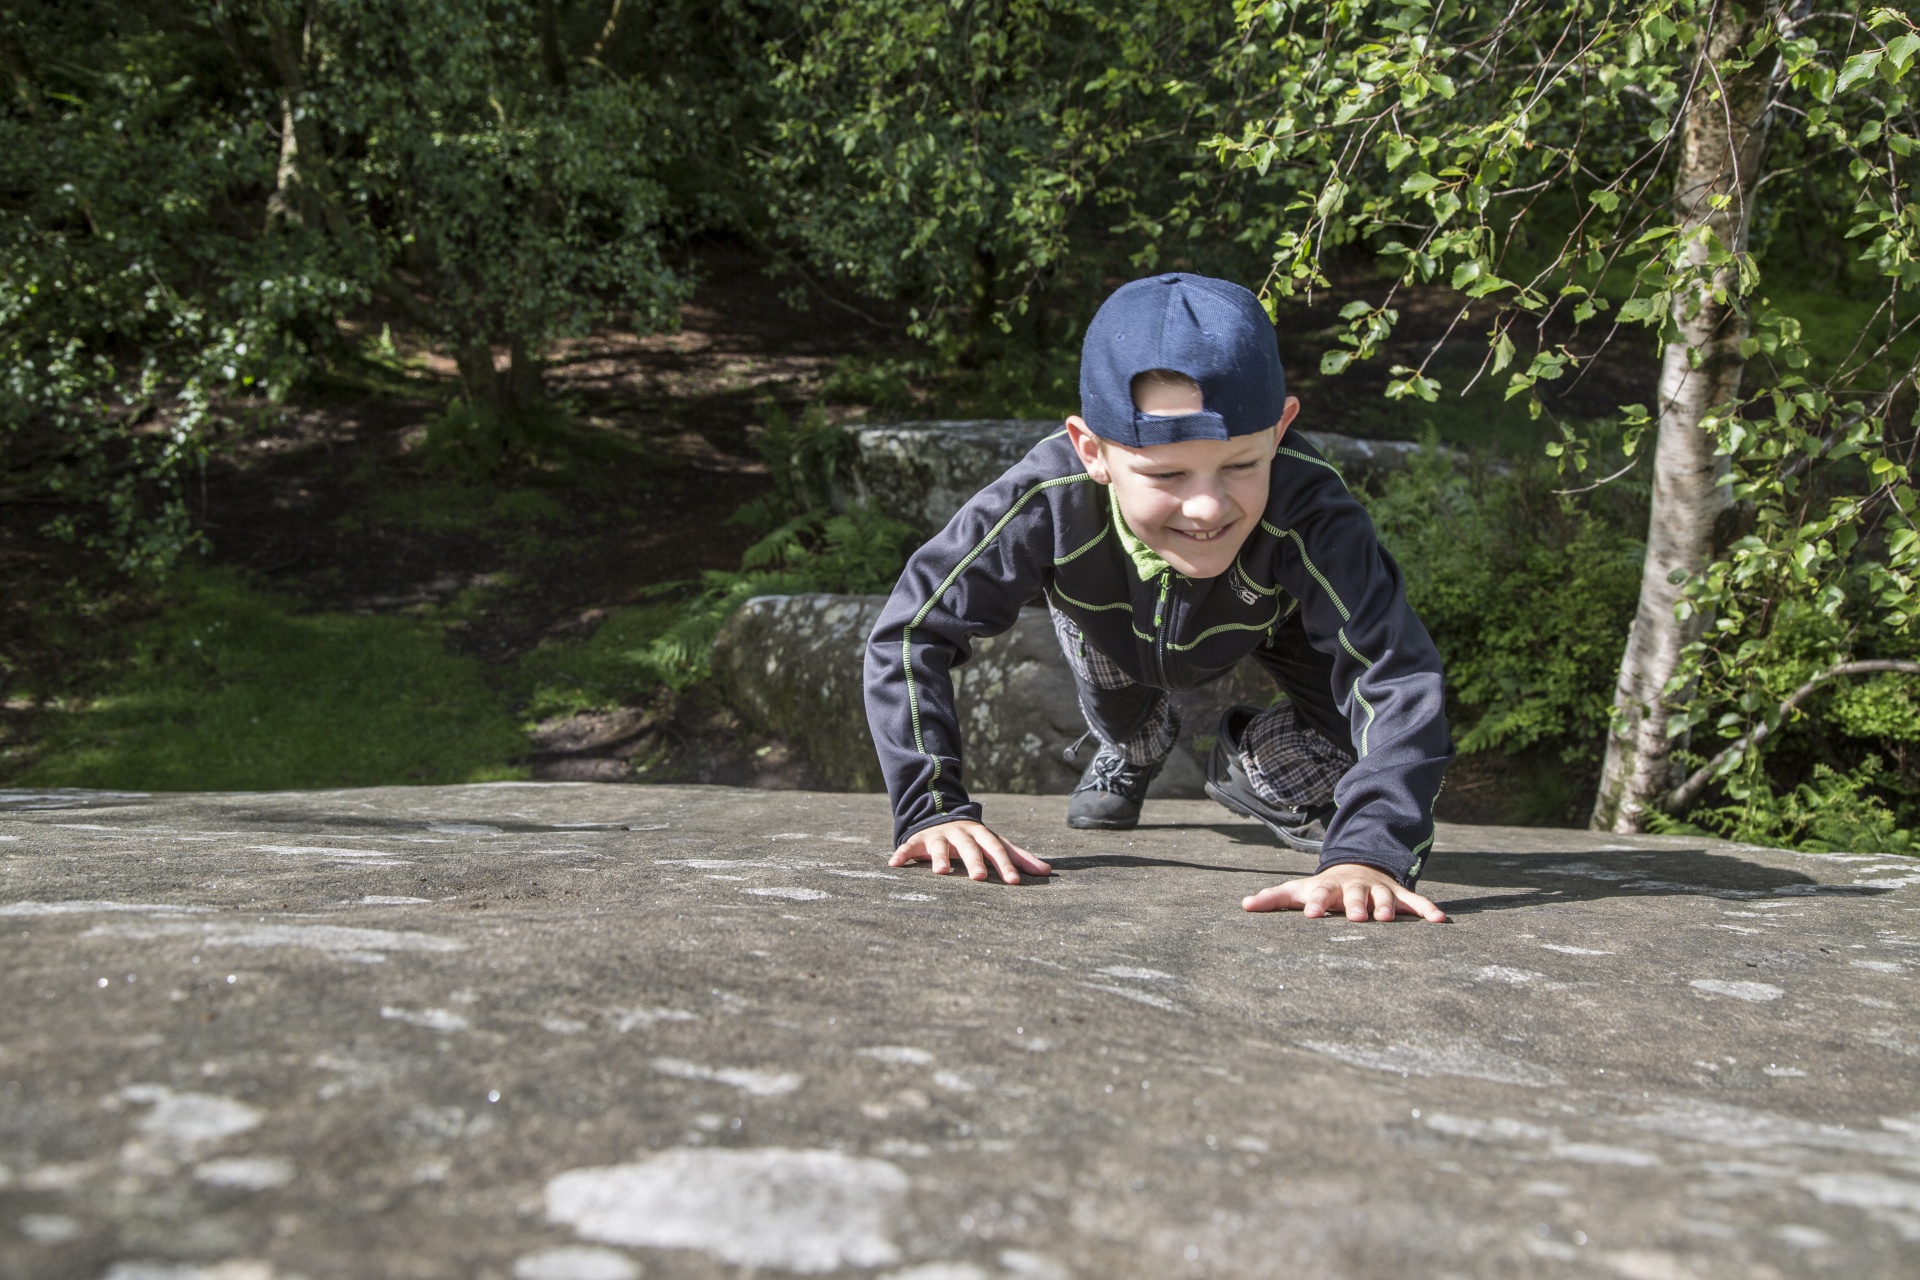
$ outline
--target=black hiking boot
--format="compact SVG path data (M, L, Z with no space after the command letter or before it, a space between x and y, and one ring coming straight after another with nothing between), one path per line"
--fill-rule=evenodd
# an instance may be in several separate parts
M1240 740L1249 722L1261 711L1251 706L1236 706L1225 712L1207 765L1205 787L1206 793L1235 814L1261 822L1284 845L1307 853L1321 853L1327 824L1337 807L1330 803L1300 810L1272 804L1261 798L1245 772L1240 749Z
M1069 800L1068 826L1078 829L1103 830L1130 830L1136 827L1148 787L1163 765L1165 760L1146 766L1131 765L1110 747L1102 745L1087 767Z

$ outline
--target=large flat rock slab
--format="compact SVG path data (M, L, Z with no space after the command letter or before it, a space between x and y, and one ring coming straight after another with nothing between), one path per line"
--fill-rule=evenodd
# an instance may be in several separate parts
M881 797L574 784L515 784L286 794L0 796L0 1275L157 1280L447 1276L561 1280L836 1274L904 1280L1244 1276L1894 1277L1920 1274L1920 863L1896 858L1792 855L1706 842L1444 827L1427 885L1456 923L1379 926L1240 913L1239 896L1309 867L1207 802L1155 802L1134 834L1070 832L1061 797L992 798L989 815L1060 869L1053 881L1011 888L888 868Z

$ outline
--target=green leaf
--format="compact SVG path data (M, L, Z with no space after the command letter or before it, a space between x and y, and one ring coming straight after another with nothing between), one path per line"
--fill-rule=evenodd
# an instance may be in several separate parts
M1623 323L1645 323L1656 322L1664 318L1666 310L1665 299L1660 294L1649 297L1638 297L1630 299L1620 307L1618 318Z
M1316 215L1321 218L1325 218L1341 205L1348 190L1346 184L1336 177L1329 180L1314 206Z
M1619 204L1619 197L1615 192L1604 190L1596 190L1589 194L1589 202L1608 213L1614 212Z
M1354 352L1336 349L1325 352L1321 358L1319 367L1322 374L1330 376L1342 373L1354 360Z
M1887 61L1903 72L1920 47L1920 35L1909 32L1889 42L1886 49Z
M1877 68L1885 50L1874 50L1851 57L1847 60L1835 82L1834 91L1836 96L1847 91L1851 86L1871 76Z
M1411 195L1421 195L1442 185L1439 179L1426 172L1421 172L1409 176L1402 184L1401 192Z

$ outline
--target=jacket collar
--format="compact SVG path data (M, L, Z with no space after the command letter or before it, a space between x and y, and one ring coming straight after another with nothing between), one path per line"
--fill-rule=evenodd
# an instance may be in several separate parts
M1123 516L1117 500L1117 492L1111 485L1107 487L1113 522L1121 544L1142 582L1151 582L1170 569L1168 562L1140 539L1130 528Z

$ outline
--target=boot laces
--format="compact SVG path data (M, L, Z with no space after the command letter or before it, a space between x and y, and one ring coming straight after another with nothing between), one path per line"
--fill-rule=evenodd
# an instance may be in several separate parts
M1154 772L1151 767L1131 764L1116 752L1103 746L1092 762L1089 776L1078 790L1101 790L1129 796L1143 788Z

